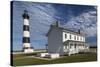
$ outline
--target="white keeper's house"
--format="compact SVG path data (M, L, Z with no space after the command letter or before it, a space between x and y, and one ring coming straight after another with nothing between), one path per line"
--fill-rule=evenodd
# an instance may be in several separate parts
M69 54L67 55L78 53L81 51L84 51L90 47L87 47L86 45L85 38L86 37L82 35L79 29L78 32L74 32L63 28L59 26L58 21L57 21L55 25L51 25L51 26L47 34L46 35L48 38L48 53L59 53L60 55Z

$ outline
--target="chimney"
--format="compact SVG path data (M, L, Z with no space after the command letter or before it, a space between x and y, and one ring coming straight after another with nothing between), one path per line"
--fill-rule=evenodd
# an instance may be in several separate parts
M55 27L59 27L59 23L58 20L52 24L51 23L51 27L54 26Z
M57 19L56 23L56 27L59 27L59 24Z
M79 35L81 33L79 28L78 31Z

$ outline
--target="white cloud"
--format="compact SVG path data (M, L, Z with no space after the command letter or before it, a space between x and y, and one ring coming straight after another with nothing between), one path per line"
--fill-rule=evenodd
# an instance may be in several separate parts
M72 17L65 25L62 25L66 28L75 29L76 30L81 29L81 32L85 35L87 36L85 37L95 36L97 33L97 24L96 26L97 22L97 18L96 11L87 11L89 12L85 12L76 17Z

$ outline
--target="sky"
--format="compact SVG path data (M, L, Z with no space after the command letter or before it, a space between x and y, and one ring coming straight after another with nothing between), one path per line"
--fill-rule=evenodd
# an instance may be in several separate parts
M12 21L13 25L13 29L12 34L13 32L12 40L13 38L13 45L12 43L13 49L14 50L21 50L23 45L22 43L23 31L23 20L22 15L24 10L27 10L30 17L29 21L30 27L30 40L31 46L35 48L36 49L44 49L46 44L48 43L47 41L47 37L45 36L49 29L51 24L55 23L58 19L60 26L60 27L67 28L67 29L77 31L79 29L81 30L81 34L82 32L86 37L86 42L92 45L96 45L97 37L97 7L93 5L94 6L84 5L79 5L65 4L49 3L30 2L18 1L14 1L13 3L13 7L10 8L13 8L13 13L12 11L13 17L13 23Z

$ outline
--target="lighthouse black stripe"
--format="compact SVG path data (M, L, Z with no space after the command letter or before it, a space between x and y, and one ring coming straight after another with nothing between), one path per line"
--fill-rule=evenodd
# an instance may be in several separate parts
M23 37L23 43L30 43L30 38L28 37Z
M24 25L23 28L24 31L29 31L29 26L28 25Z

